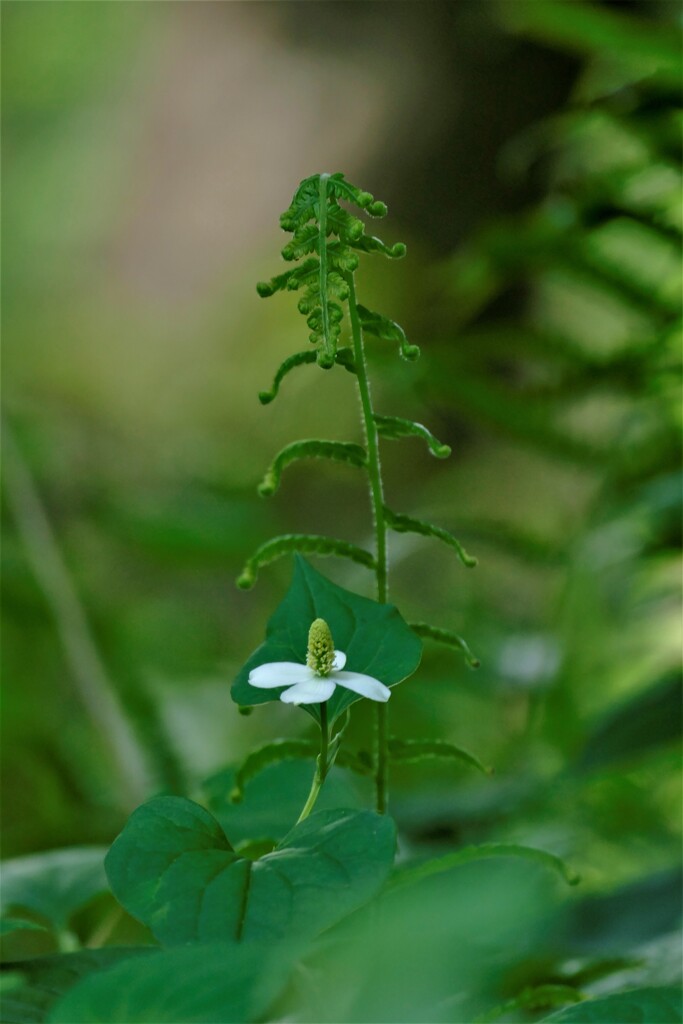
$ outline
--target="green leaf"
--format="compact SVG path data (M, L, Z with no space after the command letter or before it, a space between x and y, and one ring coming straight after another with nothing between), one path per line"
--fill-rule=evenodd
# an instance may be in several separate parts
M570 885L577 885L581 878L560 858L543 850L512 843L487 843L478 845L469 846L439 858L415 865L408 865L398 870L391 879L391 889L401 887L407 884L411 884L469 862L494 857L517 857L536 862L558 873Z
M232 700L241 705L263 704L280 698L281 689L258 689L248 685L249 672L260 665L276 661L305 662L310 624L317 618L322 618L329 624L336 648L347 655L346 670L371 675L389 687L397 684L415 671L420 661L422 644L392 605L383 605L341 588L316 571L302 557L297 557L291 587L268 623L265 642L253 653L238 675L232 687ZM338 686L328 701L329 720L333 721L359 697L354 693ZM313 717L319 720L319 705L301 705Z
M155 951L155 947L110 947L42 957L3 965L3 972L19 970L19 982L8 992L2 992L2 1019L5 1024L40 1024L47 1020L50 1007L65 993L82 978L89 974L100 971L132 958L145 958Z
M296 353L285 359L277 371L270 389L259 392L259 401L264 405L271 403L279 392L280 385L284 379L292 370L301 365L312 364L317 361L317 352L310 350L305 350ZM340 348L335 355L335 361L350 372L355 373L355 366L353 360L353 351L349 348Z
M249 754L236 771L234 777L234 785L230 794L231 803L240 803L243 798L245 785L268 766L289 759L308 759L315 758L319 752L319 744L312 740L300 739L289 740L285 739L280 739L267 744Z
M262 544L247 561L236 583L242 589L249 589L255 584L260 568L287 554L303 552L316 554L320 556L334 556L348 559L371 569L375 569L375 559L371 553L352 544L335 538L306 534L288 534L276 537Z
M66 929L69 919L74 912L84 906L97 894L108 889L103 865L106 847L75 847L31 855L3 862L0 895L3 911L14 908L25 908L46 917L58 930Z
M664 676L644 692L640 692L611 708L602 716L589 733L578 767L580 771L592 771L620 762L634 760L660 745L673 743L681 737L680 697L682 677L679 670L674 670Z
M230 798L235 784L235 771L231 767L214 774L201 785L208 807L237 847L247 842L267 839L280 840L291 828L292 822L296 821L310 790L313 773L313 757L309 761L295 760L272 763L246 783L243 802L233 803ZM372 797L369 786L361 784L347 772L336 765L326 779L316 806L317 810L331 810L337 808L363 809Z
M0 937L20 930L34 930L47 931L48 929L43 925L34 921L20 918L7 916L0 918Z
M543 1019L550 1024L621 1024L680 1024L683 1019L682 995L680 989L671 987L636 989L586 1001L576 1006L569 1007Z
M265 745L249 754L234 774L234 784L230 792L231 803L240 803L243 798L245 785L269 766L287 760L297 759L316 760L320 749L319 742L305 739L279 739ZM365 757L342 748L336 751L334 762L338 767L347 768L361 775L371 774L372 770L371 762Z
M480 661L472 652L465 640L460 636L452 631L439 628L426 623L418 622L420 623L409 623L410 627L418 636L431 639L439 643L452 647L461 651L465 657L466 663L470 668L475 669L480 668Z
M329 811L316 813L292 830L275 851L253 862L237 856L216 819L199 805L179 797L158 797L136 809L106 856L107 875L116 898L133 915L149 927L162 945L231 940L272 940L315 935L367 902L384 885L394 857L395 831L392 820L367 811Z
M365 450L359 445L351 443L316 439L308 439L290 443L281 450L271 464L258 488L259 494L264 497L273 495L279 487L283 470L294 461L307 458L332 460L346 463L361 468L367 466L367 456Z
M576 1003L581 1001L586 997L571 986L559 984L547 984L527 988L514 997L477 1017L475 1024L492 1024L500 1018L520 1009L531 1010L543 1010L547 1008L568 1003Z
M277 371L270 389L271 390L259 392L259 400L264 405L270 403L278 394L280 385L286 375L299 365L316 363L316 354L314 351L306 350L298 352L285 359Z
M463 565L469 568L477 566L477 559L469 555L457 539L448 531L433 524L391 511L388 507L384 505L384 513L386 522L389 528L396 532L411 532L438 539L454 549Z
M379 434L386 439L400 439L408 437L419 437L425 440L431 453L436 457L442 459L447 458L451 453L451 447L441 443L426 427L419 423L398 417L381 416L376 414L373 417Z
M608 54L613 61L633 66L642 78L656 72L676 86L680 85L680 50L679 41L668 25L640 17L633 17L624 12L572 0L515 0L515 3L502 3L498 5L501 16L512 30L561 48L587 55L597 55L604 60Z
M223 943L156 952L145 957L131 960L80 980L52 1009L48 1019L53 1024L151 1024L189 1024L193 1022L240 1024L260 1019L284 986L291 964L291 956L254 943Z
M399 324L380 314L371 311L359 304L357 309L362 328L365 332L381 339L398 343L401 356L410 362L418 358L420 351L418 346L409 344L404 330Z
M444 741L431 741L393 739L389 740L389 751L392 761L408 763L433 758L442 758L459 760L487 775L491 775L493 770L484 766L476 757L460 747Z
M379 253L386 256L391 259L400 259L404 257L406 253L406 247L404 243L398 242L392 245L388 245L376 236L369 236L364 233L361 237L351 243L354 248L362 252L370 254ZM412 350L418 349L416 353L411 355L406 354L406 358L413 359L419 355L419 348L416 346L407 346Z

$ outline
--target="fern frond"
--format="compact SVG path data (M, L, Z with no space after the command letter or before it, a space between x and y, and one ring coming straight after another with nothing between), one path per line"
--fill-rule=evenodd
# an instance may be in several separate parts
M402 740L393 738L389 740L389 752L391 759L397 762L410 763L428 759L439 758L459 760L487 775L493 774L493 770L483 765L476 757L465 750L453 744L443 741Z
M409 623L410 628L419 636L430 639L459 650L463 653L467 664L470 668L475 669L480 668L480 661L473 653L464 639L453 631L439 628L423 622Z
M294 552L309 553L324 556L332 555L341 558L345 558L371 569L375 568L375 557L369 552L345 541L322 536L305 534L285 534L272 539L261 545L253 555L249 558L236 582L241 589L249 589L255 584L259 569L285 555Z
M375 236L364 235L352 243L354 248L366 253L379 253L393 259L399 259L404 257L407 250L405 244L401 242L397 242L390 246Z
M386 205L347 181L342 173L313 175L303 180L298 187L288 208L280 218L281 227L294 235L281 252L286 261L304 260L300 265L257 285L257 292L265 298L278 291L305 289L298 305L299 311L307 317L311 342L316 348L316 360L322 368L329 369L335 364L343 314L342 303L348 298L349 290L343 275L354 272L359 262L358 252L381 253L392 258L399 258L405 254L405 246L401 243L389 246L375 236L366 236L363 221L340 206L340 200L352 203L371 216L382 217L387 213ZM401 346L407 358L415 358L415 347Z
M419 437L425 440L431 453L436 457L442 459L447 458L451 453L450 446L443 444L422 424L409 420L397 417L382 416L374 414L373 418L377 427L379 435L387 439L399 439L409 437Z
M409 532L439 539L455 550L460 560L464 566L471 568L477 565L477 559L469 555L457 539L447 530L422 520L415 519L406 515L395 513L384 505L385 522L392 531L404 533Z
M309 351L302 351L292 355L283 361L276 373L271 386L270 390L259 392L259 401L263 404L269 404L277 396L281 382L288 373L296 367L300 365L312 363L316 362L316 356L315 352Z
M398 343L401 356L408 361L414 361L420 356L420 350L418 346L409 344L405 332L399 324L380 314L371 311L359 304L357 308L362 328L365 332L381 339Z
M367 465L367 456L365 451L361 446L352 443L311 439L293 442L283 448L276 456L258 488L258 493L263 497L270 496L275 493L279 486L283 470L294 461L307 458L321 458L339 461L362 468Z

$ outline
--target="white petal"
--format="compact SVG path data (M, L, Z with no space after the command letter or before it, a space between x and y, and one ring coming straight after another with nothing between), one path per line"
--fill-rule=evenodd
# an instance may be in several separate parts
M312 670L305 665L289 662L275 662L261 665L250 672L248 679L249 684L258 688L276 688L282 686L289 686L310 679L313 675Z
M346 663L346 657L345 653L341 651L335 650L334 653L333 665L332 666L333 670L342 670Z
M283 692L280 697L283 702L297 705L326 702L335 690L335 684L330 678L320 678L315 676L307 681L298 683Z
M374 678L360 673L340 671L333 674L334 682L360 695L379 702L387 702L391 694L390 689Z

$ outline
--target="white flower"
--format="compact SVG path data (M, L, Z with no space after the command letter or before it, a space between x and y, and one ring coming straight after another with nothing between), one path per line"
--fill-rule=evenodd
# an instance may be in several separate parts
M386 702L391 695L390 689L373 677L355 672L343 671L346 661L346 654L334 649L331 633L324 620L316 619L310 628L307 658L305 664L293 662L276 662L264 664L252 670L248 678L249 684L257 688L269 688L288 687L279 697L283 702L297 705L324 702L331 697L336 687L340 686L375 701Z

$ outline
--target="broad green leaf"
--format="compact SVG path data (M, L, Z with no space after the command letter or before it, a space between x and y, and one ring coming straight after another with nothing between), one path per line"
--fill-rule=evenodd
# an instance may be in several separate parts
M646 690L609 709L596 724L590 733L578 765L579 770L596 770L618 762L636 759L660 744L672 743L681 737L680 705L681 677L680 671L672 671Z
M236 854L215 818L196 803L182 798L161 796L136 809L106 857L106 869L114 895L132 915L147 924L162 944L238 940L276 940L316 934L367 902L384 883L392 866L396 834L391 820L367 811L321 811L294 828L273 853L253 862Z
M390 882L392 889L415 883L432 876L470 862L493 857L507 857L520 858L538 863L556 872L570 885L578 884L580 877L557 856L535 848L512 843L487 843L483 844L468 846L438 858L414 865L408 864L397 871Z
M6 935L19 930L37 930L44 931L48 930L45 926L34 921L8 916L0 919L0 936Z
M31 855L3 862L1 867L2 885L0 892L3 911L20 907L33 911L45 917L58 929L65 929L72 914L87 903L97 894L108 889L103 865L106 847L76 847Z
M673 987L641 988L586 1001L578 1005L570 1007L543 1019L549 1023L558 1024L680 1024L683 1019L683 1002L681 990Z
M499 3L498 8L501 16L512 30L569 51L589 55L598 54L637 69L638 77L645 77L656 72L678 86L680 82L680 49L676 35L667 25L658 25L652 20L635 17L626 12L587 3L578 3L571 0L515 0L515 3Z
M250 670L270 662L305 662L310 624L318 617L325 619L330 627L336 647L347 655L346 670L372 676L388 686L396 685L415 671L420 660L423 645L392 605L382 605L337 586L315 570L299 555L296 559L293 581L285 597L268 623L265 642L253 653L237 677L232 688L233 701L241 705L256 705L279 699L282 689L257 689L248 684ZM328 710L331 721L360 697L338 686L328 701ZM301 705L313 717L319 720L319 705Z
M314 763L320 751L319 742L311 739L297 739L291 740L279 739L252 751L239 766L234 774L234 785L229 795L230 802L239 803L243 798L245 785L269 766L287 760L306 760ZM371 757L357 754L342 747L335 754L335 765L348 768L360 774L367 775L372 773ZM329 806L349 806L345 802Z
M286 981L289 963L282 951L275 952L259 944L233 942L156 952L142 959L134 959L85 978L73 987L52 1009L47 1019L54 1024L136 1024L193 1024L197 1022L229 1024L243 1024L261 1018Z
M646 875L606 893L592 894L572 904L568 918L566 936L569 947L576 956L616 956L626 950L632 950L667 935L680 933L682 877L681 868L677 865L669 869Z
M46 1020L50 1007L84 976L110 967L127 959L146 956L156 951L156 947L112 947L99 949L87 950L20 961L5 965L4 971L18 971L20 976L18 983L8 992L2 992L2 1024L39 1024Z
M477 1017L475 1024L494 1024L499 1019L517 1010L545 1010L552 1007L569 1003L575 1004L584 998L583 994L571 986L560 984L545 984L524 989L516 996L493 1008Z
M286 760L307 759L315 759L319 751L319 744L313 740L299 739L290 740L280 739L267 744L251 752L239 766L234 774L234 785L228 798L234 803L242 802L245 784L262 772L266 768L272 764Z
M201 788L209 809L215 816L236 847L244 842L266 839L279 840L292 828L310 791L314 768L314 757L307 761L283 761L268 766L258 775L245 784L244 799L239 803L232 803L230 798L236 782L235 768L228 768L210 777ZM316 806L317 810L330 810L336 808L361 808L368 805L371 793L362 793L356 779L335 765L325 782Z

